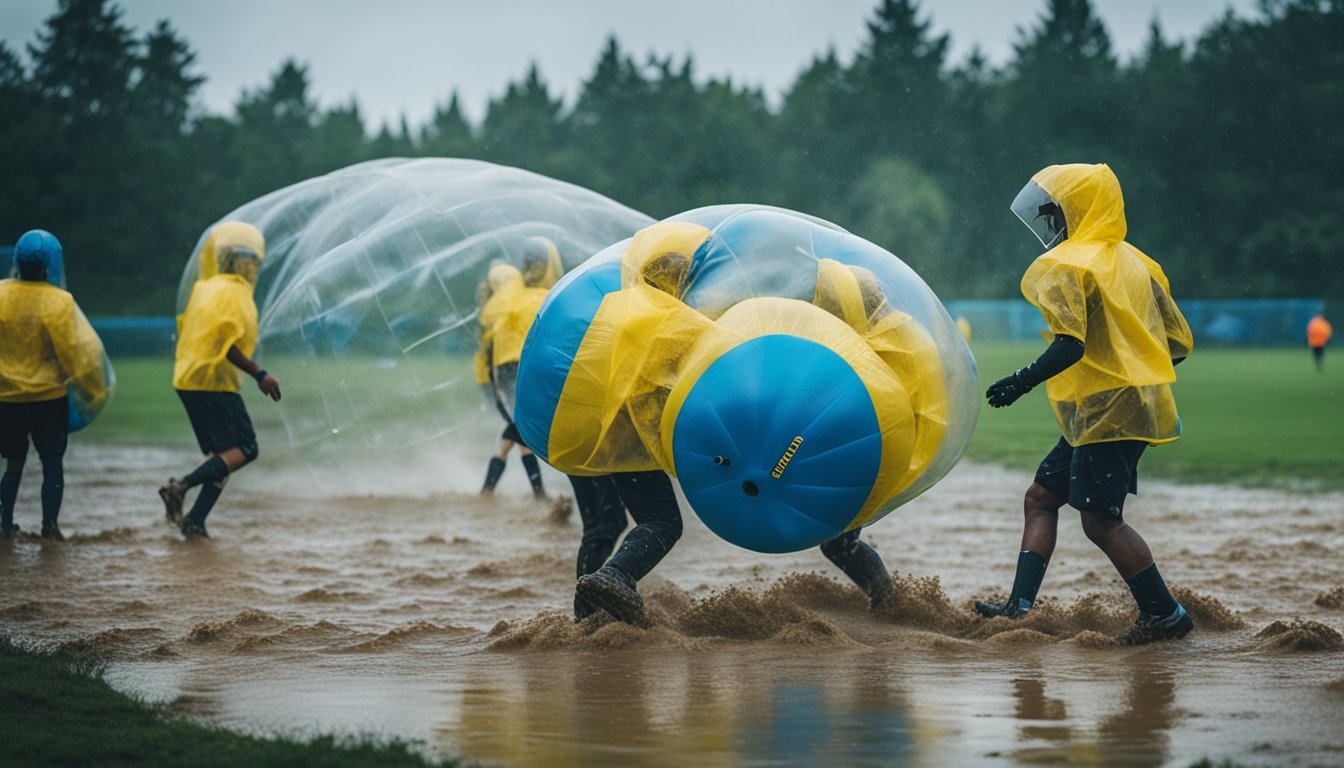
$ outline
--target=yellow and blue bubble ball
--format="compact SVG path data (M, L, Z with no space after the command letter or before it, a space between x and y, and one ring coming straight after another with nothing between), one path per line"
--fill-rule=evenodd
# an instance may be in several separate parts
M718 206L680 214L600 253L561 280L544 303L525 344L520 365L515 421L528 446L563 471L582 474L660 467L677 476L686 499L704 524L725 540L759 552L803 550L875 521L936 483L960 457L974 427L978 387L974 362L955 324L927 285L896 256L827 222L790 211L762 206ZM648 335L623 341L611 331L613 312L632 303L618 299L632 288L631 259L637 264L685 262L685 267L644 275L644 281L679 300L696 321L683 323L700 335L691 342L661 330L683 320L663 302L652 301L664 314L631 320ZM627 441L628 451L594 452L594 461L575 462L570 449L576 430L616 441L631 425L641 440ZM594 405L592 382L610 375L609 392L625 393L626 401ZM640 357L649 386L630 385L631 356ZM837 272L850 281L850 295L832 296L836 282L818 276ZM576 423L573 414L608 414ZM651 402L662 410L650 417Z

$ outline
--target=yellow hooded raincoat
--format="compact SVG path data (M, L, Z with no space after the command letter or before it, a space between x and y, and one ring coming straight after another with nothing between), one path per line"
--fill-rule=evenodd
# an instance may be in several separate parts
M202 248L201 262L201 278L194 284L184 313L178 317L178 336L173 384L177 390L240 392L240 379L237 369L226 359L230 347L235 346L246 356L252 357L258 340L258 313L253 294L253 285L242 275L218 272L216 254L226 246L244 246L264 257L264 243L260 232L252 226L238 222L224 222L214 227Z
M1062 207L1068 231L1068 239L1040 256L1027 270L1021 282L1022 295L1040 310L1048 329L1046 336L1067 335L1084 342L1086 352L1079 362L1047 381L1047 392L1064 438L1073 446L1119 440L1141 440L1151 444L1171 443L1180 437L1180 423L1170 385L1176 379L1172 361L1187 357L1194 346L1191 331L1171 296L1167 278L1158 264L1125 240L1127 229L1119 181L1107 165L1074 164L1049 166L1031 179Z
M0 402L22 403L54 400L67 395L67 385L72 386L90 408L98 410L107 394L107 382L104 375L104 351L101 341L69 292L45 282L5 279L0 284Z

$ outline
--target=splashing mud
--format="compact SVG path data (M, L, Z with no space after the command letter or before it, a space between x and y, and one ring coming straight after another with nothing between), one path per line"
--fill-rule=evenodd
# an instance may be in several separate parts
M27 535L0 542L0 631L24 643L59 648L103 663L113 685L195 716L251 731L374 733L419 740L450 754L506 765L766 765L806 763L858 765L1077 762L1079 755L1109 755L1113 764L1186 764L1205 758L1327 765L1344 749L1344 650L1338 553L1344 550L1344 497L1146 483L1126 516L1145 536L1197 630L1184 641L1134 650L1111 642L1137 615L1124 584L1082 534L1075 516L1062 515L1059 543L1036 607L1021 621L979 619L972 602L1002 596L1012 581L1026 475L964 464L935 489L864 533L894 573L896 593L876 607L817 551L761 556L724 544L688 515L685 536L667 560L640 584L651 625L638 629L596 614L576 624L571 611L579 521L531 499L526 480L512 467L493 500L388 481L401 495L348 496L295 493L308 482L264 461L235 478L210 522L212 541L184 542L162 520L156 485L192 463L189 452L91 447L77 442L67 460L66 542L56 545ZM18 522L33 527L38 483L25 477ZM547 487L557 495L566 481L547 471ZM448 487L472 487L480 478L455 476Z

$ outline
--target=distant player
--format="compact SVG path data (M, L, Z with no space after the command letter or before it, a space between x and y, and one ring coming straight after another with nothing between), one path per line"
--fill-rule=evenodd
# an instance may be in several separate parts
M1332 335L1332 326L1325 317L1322 310L1317 312L1310 320L1307 327L1307 340L1318 372L1323 372L1323 360L1325 347Z
M476 359L477 381L489 385L490 395L506 424L494 455L489 462L481 494L488 496L493 494L506 466L509 453L516 445L536 500L549 499L544 487L537 457L524 443L512 419L518 364L524 340L547 292L560 276L562 268L557 249L547 237L533 236L523 242L521 270L509 264L497 264L491 267L487 280L479 292L481 337Z
M1043 381L1063 436L1040 465L1024 499L1025 525L1013 587L1005 603L976 603L977 611L987 617L1019 618L1031 610L1055 545L1059 509L1067 503L1080 511L1084 532L1108 557L1125 580L1141 612L1135 625L1115 639L1130 645L1184 637L1194 626L1189 615L1170 593L1143 538L1121 516L1126 496L1137 491L1137 465L1146 447L1176 441L1182 432L1170 386L1175 379L1174 366L1189 355L1194 344L1189 327L1170 295L1169 283L1158 264L1125 241L1127 230L1119 181L1107 165L1053 165L1037 173L1016 197L1011 209L1029 226L1048 250L1029 267L1020 284L1024 296L1039 309L1054 340L1038 360L991 384L986 394L991 407L1006 407Z
M26 232L14 246L15 279L0 280L0 454L7 462L0 484L0 534L8 538L19 530L12 519L30 439L42 465L43 478L41 490L42 521L41 534L43 539L63 540L58 520L64 494L63 457L66 451L71 418L68 386L93 410L99 409L107 394L102 343L70 294L53 283L53 274L62 268L63 250L58 240L44 229Z
M258 315L252 291L264 253L264 236L253 226L239 222L222 222L212 229L201 252L201 277L193 286L185 312L180 318L173 383L184 406L202 452L210 457L183 479L170 479L159 491L169 521L178 524L184 537L209 537L204 523L231 474L258 457L258 443L240 392L239 368L253 378L262 392L277 402L281 399L280 383L250 358L258 340ZM183 517L184 493L198 485L201 489L190 512Z

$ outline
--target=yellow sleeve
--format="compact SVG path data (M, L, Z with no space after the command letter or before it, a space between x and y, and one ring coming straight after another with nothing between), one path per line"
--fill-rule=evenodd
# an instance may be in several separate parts
M489 329L482 328L480 342L473 360L475 382L482 385L491 383L491 363L490 356L491 334Z
M101 341L82 312L74 302L70 301L68 306L54 316L48 330L60 365L70 380L70 384L90 408L96 410L100 408L107 392L107 384L104 374L104 351Z
M1153 283L1154 294L1164 325L1171 358L1175 360L1182 359L1190 355L1194 345L1192 332L1186 320L1173 299L1166 291L1160 290L1160 286L1155 279Z
M1034 269L1028 271L1022 286L1024 296L1039 309L1050 333L1054 335L1067 335L1085 343L1087 338L1087 322L1088 312L1087 291L1089 278L1084 270L1068 264L1056 263L1047 267L1037 275L1033 276Z

